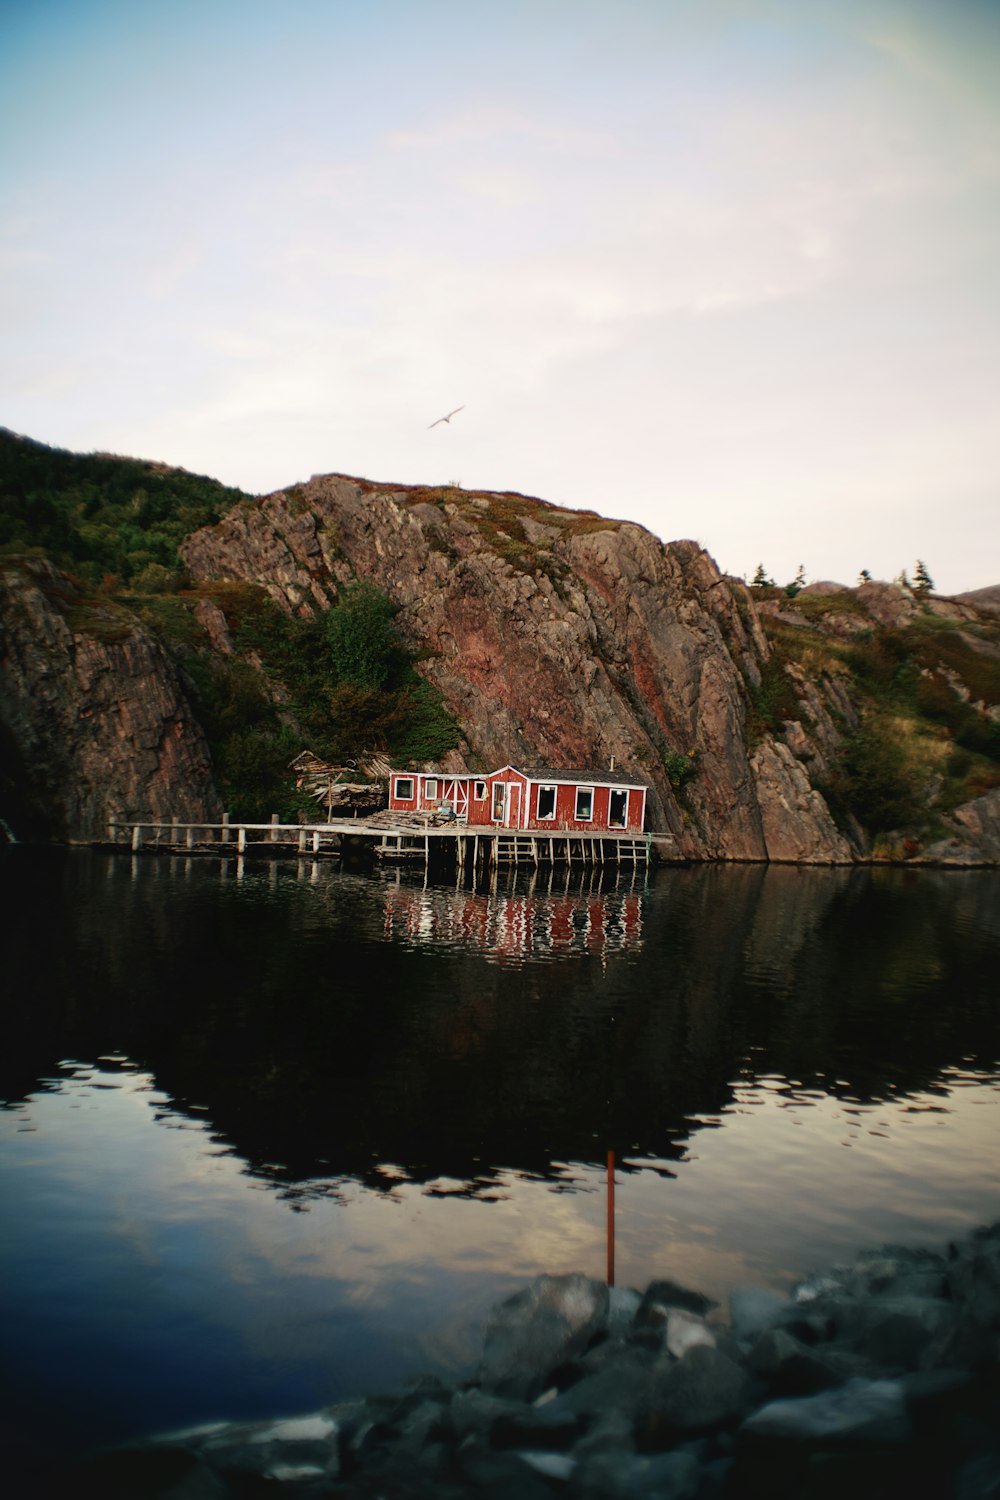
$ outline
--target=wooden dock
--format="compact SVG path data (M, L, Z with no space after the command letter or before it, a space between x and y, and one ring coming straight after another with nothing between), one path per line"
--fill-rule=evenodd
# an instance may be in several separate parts
M281 824L276 813L268 823L234 823L225 815L221 823L149 822L115 821L109 824L108 841L111 847L128 849L135 853L164 853L284 856L340 856L349 852L365 853L385 863L418 863L484 870L510 866L537 868L548 865L600 867L607 865L646 865L655 857L653 836L645 834L582 833L556 829L543 831L479 827L414 814L381 812L370 817L308 824Z

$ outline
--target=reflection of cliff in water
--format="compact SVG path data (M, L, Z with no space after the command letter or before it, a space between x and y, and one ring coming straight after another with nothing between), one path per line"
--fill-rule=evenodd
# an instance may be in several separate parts
M572 954L605 957L641 946L645 873L604 873L550 867L526 876L502 873L484 888L444 888L426 883L416 884L399 875L385 887L385 936L388 941L477 952L494 962L505 963L558 959Z
M602 1160L605 1150L666 1163L684 1154L692 1132L731 1103L735 1085L762 1074L862 1098L888 1098L933 1085L947 1067L998 1057L996 874L741 867L659 871L648 887L577 891L567 912L563 894L518 884L486 894L347 875L330 866L298 880L294 866L255 871L240 883L218 862L28 852L0 865L9 936L2 1080L9 1098L30 1091L62 1059L120 1053L151 1072L181 1110L192 1108L260 1174L284 1185L449 1178L481 1189L504 1170L557 1176L565 1163ZM483 962L483 933L492 931L490 954L501 956L496 934L513 933L515 962Z

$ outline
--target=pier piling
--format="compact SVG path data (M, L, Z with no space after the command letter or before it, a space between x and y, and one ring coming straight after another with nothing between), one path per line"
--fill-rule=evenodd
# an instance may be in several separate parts
M533 869L582 865L596 871L611 863L647 864L655 857L654 837L642 834L612 835L577 831L478 827L473 830L453 820L444 823L417 817L382 813L370 819L339 820L318 824L281 824L276 813L265 823L234 823L228 813L220 823L182 822L176 815L163 822L137 822L115 819L108 824L108 838L113 848L126 842L132 852L204 853L233 851L241 861L250 851L268 856L339 854L346 848L363 849L385 862L418 862L426 868L449 863L463 873L469 864L477 875L506 866Z

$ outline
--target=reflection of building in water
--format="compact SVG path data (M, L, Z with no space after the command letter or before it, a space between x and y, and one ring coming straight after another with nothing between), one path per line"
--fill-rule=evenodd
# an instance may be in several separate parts
M602 882L600 875L559 870L526 883L480 891L406 884L401 876L385 892L385 935L390 940L455 947L480 952L500 961L588 954L599 956L636 949L641 945L644 889L641 881Z

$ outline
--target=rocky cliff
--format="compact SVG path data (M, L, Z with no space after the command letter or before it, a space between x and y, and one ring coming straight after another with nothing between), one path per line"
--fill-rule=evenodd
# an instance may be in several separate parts
M468 744L456 758L489 767L505 763L604 767L612 762L650 780L654 827L670 832L678 857L850 862L854 852L794 754L765 731L748 752L747 733L751 702L770 650L746 586L722 577L708 554L693 542L662 543L642 528L513 496L380 487L339 476L326 476L233 511L183 544L182 555L194 577L252 581L263 585L284 608L301 613L324 609L353 576L373 581L400 606L398 625L462 727Z
M0 447L0 520L10 521L0 607L0 811L57 838L95 838L112 817L214 819L222 794L237 816L297 815L288 762L306 747L332 759L387 749L399 761L486 770L504 764L627 769L651 785L650 820L675 858L842 863L871 859L1000 864L1000 624L991 590L949 601L892 584L814 584L796 593L725 577L696 542L662 543L642 527L514 495L383 484L330 474L259 499L224 490L212 481L126 460L88 460L8 437ZM373 627L394 640L375 688L334 660L330 627L354 600L367 598ZM39 515L48 517L45 547L83 580L75 583L25 546Z
M286 611L305 616L324 611L353 578L382 588L399 608L398 627L462 728L466 740L452 758L456 765L622 766L650 781L653 826L671 834L675 857L837 863L872 858L978 863L1000 861L999 810L1000 630L980 601L938 601L891 584L816 585L798 600L724 576L695 542L662 543L641 527L515 495L385 486L331 474L236 508L189 538L180 551L195 578L256 582Z
M0 571L0 786L6 821L21 835L73 841L105 838L109 820L217 820L221 810L213 785L208 748L167 653L131 614L110 602L87 601L69 578L43 559L6 564Z

